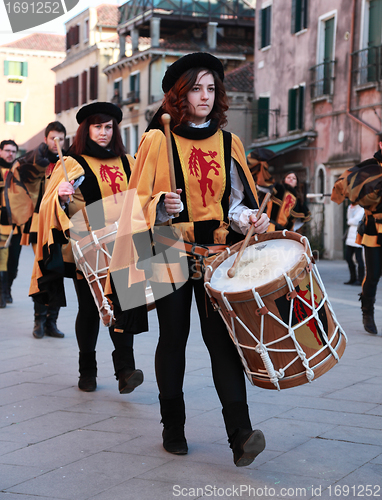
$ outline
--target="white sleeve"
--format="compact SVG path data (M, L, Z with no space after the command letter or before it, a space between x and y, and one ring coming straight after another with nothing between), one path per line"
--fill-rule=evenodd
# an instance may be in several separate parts
M231 174L231 190L229 202L229 210L228 215L232 228L239 233L246 234L250 226L249 219L250 215L257 213L258 209L250 209L242 204L244 197L244 187L239 176L236 165L231 157L230 176Z

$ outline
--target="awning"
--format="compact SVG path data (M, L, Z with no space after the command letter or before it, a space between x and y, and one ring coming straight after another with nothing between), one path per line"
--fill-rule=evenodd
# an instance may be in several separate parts
M306 142L307 138L305 137L306 138L302 138L295 140L289 141L281 143L277 143L272 145L268 145L267 144L266 149L273 151L277 155L286 153L295 149L304 142Z

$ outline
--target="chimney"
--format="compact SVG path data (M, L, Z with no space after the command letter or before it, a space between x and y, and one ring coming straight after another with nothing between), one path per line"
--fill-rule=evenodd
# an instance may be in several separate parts
M211 51L216 49L217 39L217 27L218 23L216 22L209 22L207 26L207 43L208 47Z
M159 47L160 31L160 18L153 17L150 21L150 29L151 43L151 47Z

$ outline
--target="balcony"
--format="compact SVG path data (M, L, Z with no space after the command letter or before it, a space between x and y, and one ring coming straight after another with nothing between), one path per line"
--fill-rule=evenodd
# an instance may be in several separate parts
M310 82L311 100L323 98L332 98L334 91L335 67L335 61L327 61L315 66L310 68Z
M362 86L366 86L371 83L379 83L382 79L382 46L373 46L355 52L351 54L352 60L352 72L353 84L358 87Z
M172 19L180 20L185 19L203 20L203 22L214 21L218 21L223 22L229 20L234 20L240 24L240 21L246 21L252 25L254 24L255 11L246 0L145 0L129 0L119 8L121 15L119 25L128 24L134 20L139 23L142 18L153 13L157 16L161 16L168 17L170 14Z
M140 101L140 92L136 90L128 92L126 100L124 100L122 104L126 105L130 105L135 103L139 103Z

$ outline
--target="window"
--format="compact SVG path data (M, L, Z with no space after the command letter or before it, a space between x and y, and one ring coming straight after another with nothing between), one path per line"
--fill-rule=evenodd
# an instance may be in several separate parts
M140 102L140 76L139 72L134 74L130 75L130 91L127 96L127 99L128 103L136 103Z
M132 144L133 142L133 147L134 155L138 148L139 142L138 125L133 125L133 139Z
M11 101L6 101L5 104L5 121L7 122L11 122L20 123L21 121L21 102Z
M91 67L90 70L90 83L89 96L91 100L96 100L98 97L98 64L97 66Z
M70 28L66 34L66 48L68 51L71 47L79 44L79 36L80 26L76 25L71 27Z
M304 84L299 86L288 90L288 131L301 130L303 129L304 105L304 98L305 88Z
M86 20L85 18L84 24L83 37L83 41L85 42L89 40L89 18L87 18Z
M332 14L319 19L318 34L318 44L317 65L311 68L312 79L311 90L311 95L312 99L324 96L332 96L334 91L335 49L336 16Z
M272 5L260 10L260 49L271 45L271 13Z
M4 63L4 74L5 76L16 77L22 77L20 76L27 77L28 75L28 62L14 61L9 61L5 60Z
M269 97L260 97L258 100L258 130L257 134L259 138L262 137L267 137L269 134Z
M296 33L302 30L307 28L308 24L308 0L292 0L292 33Z
M117 105L121 103L122 99L122 78L118 78L120 79L114 81L113 88L113 95L111 101L113 103Z
M130 127L126 127L122 129L122 137L124 145L128 154L135 154L135 152L131 153L131 149L130 132Z
M88 72L86 70L82 72L81 79L81 104L86 104L87 100L87 76Z

